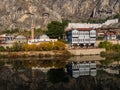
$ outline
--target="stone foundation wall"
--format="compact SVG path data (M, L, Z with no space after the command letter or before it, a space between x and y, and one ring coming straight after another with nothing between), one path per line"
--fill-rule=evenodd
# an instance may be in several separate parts
M73 49L72 50L68 50L71 54L76 55L98 55L103 51L105 51L105 49L75 49L77 50Z

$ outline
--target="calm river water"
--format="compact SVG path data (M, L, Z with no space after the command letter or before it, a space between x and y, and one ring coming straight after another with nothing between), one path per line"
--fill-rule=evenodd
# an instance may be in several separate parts
M41 58L43 59L37 58L23 58L15 59L11 58L7 59L1 59L0 62L0 90L120 90L120 86L119 84L120 82L119 67L116 63L116 65L104 65L103 63L105 60L106 59L99 56L74 56L76 57L67 58L67 59L63 57L51 58Z

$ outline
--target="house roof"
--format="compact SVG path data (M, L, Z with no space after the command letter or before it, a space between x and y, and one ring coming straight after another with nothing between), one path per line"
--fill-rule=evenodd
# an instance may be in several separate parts
M92 28L76 28L76 30L85 31L89 31L94 29Z
M19 35L15 38L18 39L26 39L26 37L22 35Z
M91 28L73 28L68 31L70 31L74 30L85 31L95 30L97 29Z
M49 38L46 34L42 34L44 35L40 36L40 39L49 39Z

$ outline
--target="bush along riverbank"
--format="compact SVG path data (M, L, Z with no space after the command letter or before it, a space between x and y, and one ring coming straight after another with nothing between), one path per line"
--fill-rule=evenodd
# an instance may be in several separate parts
M3 46L0 46L0 58L12 58L25 57L23 58L28 57L38 57L40 58L45 57L49 57L53 56L56 57L60 56L65 57L69 57L73 55L75 56L78 55L93 55L100 54L101 51L105 51L105 49L71 49L73 50L69 49L67 51L65 43L61 42L62 41L58 41L53 43L51 42L43 42L38 45L32 44L32 45L21 43L14 43L12 47L8 47L4 48Z
M107 41L103 41L105 42L101 42L99 45L100 48L105 48L106 50L106 52L101 52L100 56L101 54L101 56L107 58L103 61L100 62L104 65L109 65L113 63L113 62L117 62L117 63L120 67L119 61L120 63L120 44L113 44Z
M38 45L32 44L32 45L21 43L14 43L12 47L8 47L4 48L3 46L0 46L0 58L12 58L25 57L23 58L28 57L38 57L40 58L45 57L49 57L53 56L57 57L59 56L68 57L72 55L66 50L66 46L65 43L64 43L60 41L57 41L53 43L51 42L43 42Z

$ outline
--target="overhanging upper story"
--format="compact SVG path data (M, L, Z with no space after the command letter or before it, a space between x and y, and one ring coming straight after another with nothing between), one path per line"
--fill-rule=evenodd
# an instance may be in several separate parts
M72 44L79 44L77 45L81 44L88 45L86 44L92 45L90 44L95 44L96 40L96 30L92 28L76 28L69 30L67 34L68 41Z

